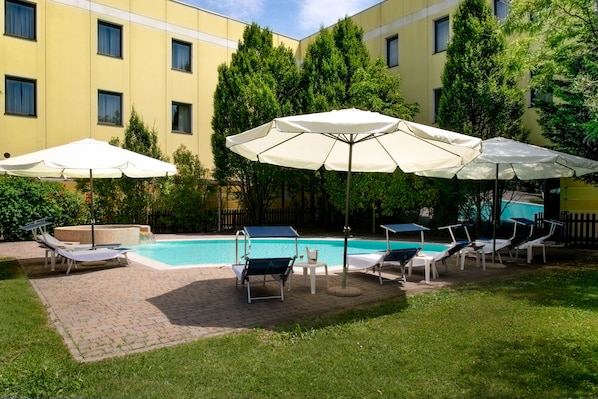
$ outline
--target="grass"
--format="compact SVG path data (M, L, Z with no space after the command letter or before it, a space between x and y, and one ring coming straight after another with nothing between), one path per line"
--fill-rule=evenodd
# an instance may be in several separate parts
M598 269L586 267L555 269L523 276L514 280L472 284L385 302L370 308L350 311L330 318L316 318L280 326L276 331L260 329L119 358L89 363L77 363L70 356L60 337L50 324L40 301L14 260L0 260L0 396L11 397L175 398L546 398L579 398L598 397Z

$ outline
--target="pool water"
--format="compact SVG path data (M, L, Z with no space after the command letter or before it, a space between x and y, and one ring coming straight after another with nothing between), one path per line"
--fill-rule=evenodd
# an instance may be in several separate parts
M169 240L159 241L153 244L134 246L136 251L130 255L139 256L173 267L196 265L229 265L235 263L236 244L234 239L203 239L199 240ZM300 257L296 262L307 261L306 248L318 250L318 261L324 262L331 266L343 265L343 249L344 241L340 239L298 239L298 253ZM270 257L286 257L295 255L295 240L283 239L251 239L250 256L255 258ZM387 243L383 240L349 240L348 247L348 253L367 253L386 249ZM391 248L396 249L420 246L420 242L390 241ZM424 251L439 252L447 249L448 245L425 243ZM240 239L238 243L239 258L245 253L244 240Z
M530 203L513 201L509 202L503 201L503 207L504 211L501 215L501 220L509 220L512 218L526 218L530 220L535 220L536 214L544 212L544 206L542 205Z
M510 221L511 218L525 218L530 220L534 220L536 214L544 212L544 206L540 204L528 203L529 202L510 201L502 200L502 207L503 211L500 218L501 221ZM485 219L490 220L492 219L491 210L489 206L483 209L482 214Z

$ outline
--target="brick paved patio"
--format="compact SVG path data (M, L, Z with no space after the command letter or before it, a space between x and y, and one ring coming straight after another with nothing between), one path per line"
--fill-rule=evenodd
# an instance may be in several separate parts
M203 338L212 337L258 326L267 328L281 322L339 311L393 297L402 297L423 291L437 289L460 281L498 278L530 268L512 263L506 268L489 268L485 271L475 267L475 262L468 260L464 271L455 269L453 260L447 274L440 267L441 277L429 284L423 283L423 268L416 269L405 285L389 280L380 286L377 276L356 271L348 273L347 286L361 288L362 295L355 297L340 297L327 294L325 278L318 275L316 294L310 294L309 282L304 286L300 270L296 275L290 291L285 291L285 301L273 300L257 301L248 305L245 288L235 288L235 279L230 267L203 267L168 270L157 270L136 262L126 267L112 265L80 267L67 275L59 265L54 273L44 268L44 251L33 242L0 243L0 256L14 256L18 259L48 312L49 318L63 338L73 357L79 361L92 361L184 343ZM341 277L338 271L330 273L330 286L340 285ZM390 279L396 279L396 274L385 274Z

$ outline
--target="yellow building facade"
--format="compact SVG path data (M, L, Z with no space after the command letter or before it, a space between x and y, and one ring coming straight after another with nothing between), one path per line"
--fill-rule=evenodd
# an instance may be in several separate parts
M114 137L122 138L133 107L149 127L156 130L161 151L172 159L173 152L182 144L199 156L204 166L213 167L210 143L213 94L217 83L217 69L220 64L228 62L235 51L246 25L240 22L171 0L45 0L37 1L1 0L3 9L0 15L5 32L0 38L0 74L4 80L0 95L4 110L0 117L0 154L17 155L89 137L107 141ZM296 41L275 34L275 45L283 41L290 47L296 47Z
M173 0L0 0L3 9L0 15L5 32L0 38L0 75L4 80L0 95L4 110L0 115L0 155L13 156L89 137L107 141L114 137L122 137L133 108L158 135L158 142L164 154L170 156L182 144L198 156L203 165L211 169L213 165L210 143L213 96L217 82L217 69L220 64L229 62L247 24ZM406 102L420 104L416 122L434 124L446 48L451 32L452 17L460 0L386 0L353 16L353 20L364 29L364 40L372 56L385 58L391 72L402 76L402 89ZM582 212L598 212L595 189L576 182L563 181L563 186L576 188L567 191L567 200L561 199L561 209ZM299 63L316 33L299 41L274 33L274 45L283 44L295 50ZM530 107L524 119L532 131L531 142L547 145L535 121L535 110ZM507 3L502 0L488 0L499 17L506 12Z

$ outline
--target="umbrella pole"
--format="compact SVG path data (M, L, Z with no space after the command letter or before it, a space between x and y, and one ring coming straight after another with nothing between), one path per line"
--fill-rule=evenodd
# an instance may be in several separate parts
M94 199L93 190L93 180L92 171L90 168L90 194L91 216L91 237L92 249L95 249L95 231L94 233L95 219Z
M344 234L344 248L343 263L342 288L346 288L346 280L348 269L347 255L348 247L348 238L350 233L349 220L350 197L351 185L351 179L352 157L352 143L349 143L349 155L347 176L346 197L345 213Z
M493 244L492 259L492 263L496 262L495 261L496 242L497 220L498 211L497 210L499 205L498 196L498 181L499 169L499 165L497 162L496 167L496 174L494 190L494 196L493 200L494 204L493 209Z

